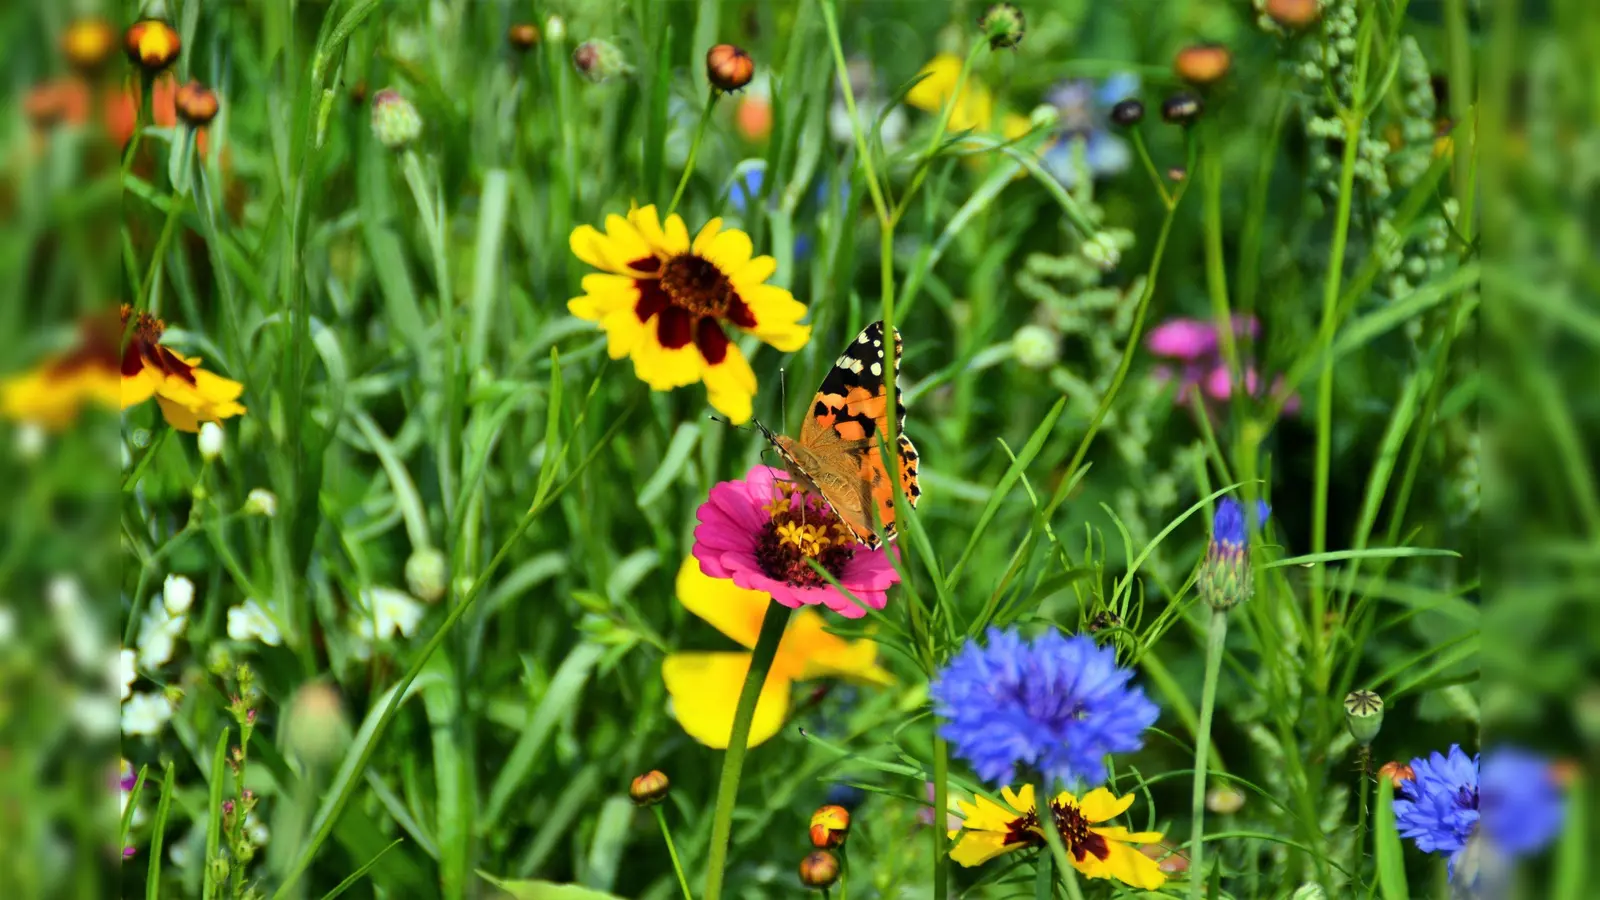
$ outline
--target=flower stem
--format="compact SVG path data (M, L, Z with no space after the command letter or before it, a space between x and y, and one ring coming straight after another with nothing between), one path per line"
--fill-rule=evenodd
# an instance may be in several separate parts
M948 745L943 738L935 737L933 747L933 763L934 795L933 802L934 824L932 831L934 846L934 900L945 900L948 894L948 855L946 851L948 814Z
M750 730L759 696L771 666L791 612L789 607L773 602L768 605L734 715L732 731L720 775L712 828L704 900L716 900L720 897L731 833L733 812Z
M685 166L663 220L675 211L693 171L700 147L721 92L713 87L710 92L686 160Z
M1044 834L1061 881L1067 886L1069 896L1077 900L1081 900L1081 892L1059 830L1056 826L1053 808L1051 804L1052 788L1049 776L1042 774L1036 775L1035 798L1036 817Z
M1211 725L1214 711L1216 690L1227 629L1227 611L1219 609L1212 610L1206 650L1206 659L1199 724L1196 739L1191 801L1192 826L1189 846L1190 872L1189 897L1193 900L1199 900L1205 878L1203 862L1203 844L1205 800Z
M661 805L657 804L651 807L661 829L673 867L685 900L694 900L689 888Z

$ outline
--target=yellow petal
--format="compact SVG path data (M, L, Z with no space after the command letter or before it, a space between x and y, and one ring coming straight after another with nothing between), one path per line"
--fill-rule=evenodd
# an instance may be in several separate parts
M1003 854L1027 846L1021 842L1009 845L1005 844L1005 834L987 831L963 833L957 841L950 854L953 861L965 867L980 865Z
M1099 787L1085 795L1078 804L1080 811L1086 820L1091 823L1107 821L1121 814L1131 806L1134 800L1134 794L1129 794L1117 799L1107 788Z
M31 422L50 429L58 429L72 422L79 413L81 405L81 391L77 385L66 380L46 375L45 370L41 368L9 378L0 387L0 409L7 418L20 421Z
M1090 878L1106 878L1119 880L1131 886L1147 890L1154 890L1164 884L1168 876L1161 871L1157 862L1125 843L1107 840L1108 856L1102 860L1092 854L1086 854L1082 861L1074 858L1073 863L1076 869Z
M727 347L726 355L720 364L706 366L703 373L709 403L737 426L749 420L752 414L752 399L757 387L756 377L738 347L730 343Z
M680 348L669 350L660 345L657 334L658 316L653 316L644 325L644 332L632 353L636 375L654 390L663 391L692 384L700 380L704 367L703 360L697 347L692 343Z
M1009 787L1002 787L1002 797L1005 803L1018 813L1023 815L1035 809L1034 788L1032 784L1023 784L1019 790L1014 791Z
M612 259L612 254L606 237L591 225L586 224L576 227L569 238L569 246L573 253L582 261L593 267L609 271L622 271L622 267L615 264Z
M1016 140L1029 133L1032 129L1032 122L1028 117L1015 113L1008 113L1002 118L1001 132L1003 137L1009 141Z
M824 618L812 608L803 608L793 618L778 650L778 656L791 661L801 673L800 680L824 677L840 677L880 685L893 684L892 676L877 663L877 645L871 640L847 640L826 631Z
M710 624L723 634L746 648L754 648L763 618L772 596L766 592L739 588L731 579L713 578L705 574L694 556L688 555L681 566L676 581L676 593L681 604L692 613Z
M1151 843L1161 841L1165 835L1161 832L1130 832L1122 826L1112 826L1110 827L1094 827L1092 830L1103 835L1109 840L1117 840L1135 843Z
M1005 833L1009 828L1009 824L1032 808L1020 809L1012 802L1015 798L1006 787L1002 792L1008 804L1012 804L1013 808L1008 809L981 795L976 796L971 803L958 798L956 803L963 819L963 826L968 832L985 831Z
M174 428L181 431L193 433L199 430L199 419L194 410L190 407L174 401L163 395L158 395L156 399L163 415L167 422Z
M753 286L762 284L776 272L777 263L774 257L766 255L755 256L737 270L729 272L730 280L734 281L736 286L747 285Z
M730 740L737 701L751 661L750 653L727 652L723 653L672 653L663 662L662 673L678 722L690 736L706 746L718 749L726 748ZM757 746L777 733L786 718L792 682L776 672L770 672L759 695L748 741L749 747Z
M120 406L125 410L147 400L154 395L162 380L162 374L148 366L144 366L136 375L122 377L120 387Z
M637 303L639 292L634 279L625 275L601 274L590 274L583 277L582 284L585 295L568 301L569 312L578 317L590 321L599 321L603 316L620 308L631 308Z
M710 220L703 226L693 242L691 249L696 255L703 255L706 247L714 241L721 229L722 219L718 217Z
M953 54L943 53L933 58L918 74L925 76L906 95L906 103L928 112L938 112L954 87L962 65L961 59Z
M698 250L699 255L716 265L726 275L731 275L747 267L751 260L754 247L749 237L741 230L730 229L721 232L712 240L705 242L703 249Z
M191 373L195 380L195 390L209 402L216 405L225 404L237 399L242 393L243 389L242 383L226 378L205 370L196 368Z
M630 305L609 313L600 320L601 327L608 335L608 353L613 361L630 355L647 334L645 323L640 322L634 310Z

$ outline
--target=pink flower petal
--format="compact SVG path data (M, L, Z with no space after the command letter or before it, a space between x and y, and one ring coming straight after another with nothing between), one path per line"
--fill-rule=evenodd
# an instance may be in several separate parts
M1209 322L1188 318L1176 318L1168 320L1152 330L1146 338L1146 347L1153 353L1159 356L1185 360L1193 360L1213 352L1217 344L1216 330Z

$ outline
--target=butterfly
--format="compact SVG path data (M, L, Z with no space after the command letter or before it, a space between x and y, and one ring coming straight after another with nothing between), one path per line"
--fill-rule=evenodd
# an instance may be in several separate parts
M797 439L775 434L761 425L795 482L825 499L859 542L871 550L896 537L893 488L880 448L880 435L887 427L887 388L884 379L884 327L880 321L868 325L843 351L821 384L808 410ZM920 498L917 450L904 432L905 410L897 383L896 393L898 461L897 469L906 500L914 507ZM897 375L902 343L897 329L894 336ZM884 525L881 537L874 527L874 516Z

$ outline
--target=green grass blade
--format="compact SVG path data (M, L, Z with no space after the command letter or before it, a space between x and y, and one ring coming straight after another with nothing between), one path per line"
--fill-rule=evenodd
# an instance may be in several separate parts
M1383 900L1409 900L1410 896L1404 867L1403 848L1396 826L1393 808L1394 788L1390 779L1379 777L1376 806L1373 812L1373 829L1374 851L1377 868L1377 880Z
M333 900L360 881L382 858L387 852L402 843L404 838L396 839L385 847L376 855L344 879L333 889L323 896L321 900Z

